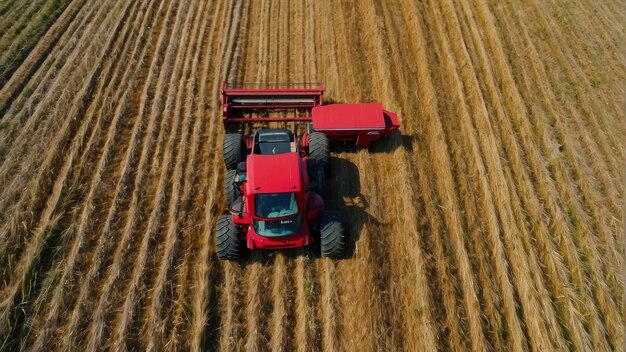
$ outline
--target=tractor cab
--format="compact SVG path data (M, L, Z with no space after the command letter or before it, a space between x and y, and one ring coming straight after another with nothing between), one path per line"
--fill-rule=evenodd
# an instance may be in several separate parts
M273 155L297 151L293 133L289 129L283 128L272 129L270 128L262 128L254 132L252 154Z
M244 162L240 163L234 175L231 186L227 184L227 193L231 193L233 201L230 208L234 224L247 228L245 240L249 249L260 248L272 249L301 247L312 242L309 225L315 222L324 206L323 198L317 193L318 188L311 189L308 174L307 159L301 158L299 153L285 149L292 143L287 139L291 135L279 130L266 130L255 133L255 137L261 137L255 147L270 154L249 154ZM315 163L309 162L309 166Z

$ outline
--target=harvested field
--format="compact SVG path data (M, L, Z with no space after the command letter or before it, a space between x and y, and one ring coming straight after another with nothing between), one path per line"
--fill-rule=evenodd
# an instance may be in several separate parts
M529 350L624 351L624 328L624 148L625 14L623 1L369 0L101 1L70 0L0 1L0 350L167 350L332 351ZM337 149L333 154L327 207L342 212L350 238L346 260L321 259L311 248L282 252L253 252L243 263L220 262L215 255L215 223L224 208L220 80L244 82L288 82L325 81L325 98L334 102L380 102L401 118L401 134L391 135L368 150Z

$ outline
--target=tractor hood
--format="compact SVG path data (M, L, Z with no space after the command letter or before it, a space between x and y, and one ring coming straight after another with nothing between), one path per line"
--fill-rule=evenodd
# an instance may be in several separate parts
M301 160L299 154L295 152L272 155L250 154L247 158L247 175L248 189L255 194L264 193L301 192L302 187L302 174L303 172Z

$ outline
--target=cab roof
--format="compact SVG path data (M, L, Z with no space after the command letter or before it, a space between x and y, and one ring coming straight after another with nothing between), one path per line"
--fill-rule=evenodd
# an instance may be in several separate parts
M249 154L247 158L247 173L248 187L255 193L269 193L292 192L298 192L302 189L301 178L302 169L301 168L300 155L296 152L291 152L273 155Z

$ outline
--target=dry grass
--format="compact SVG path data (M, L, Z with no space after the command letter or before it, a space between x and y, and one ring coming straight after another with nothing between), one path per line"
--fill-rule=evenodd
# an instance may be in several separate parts
M0 44L14 49L36 31L41 38L0 90L0 332L0 349L83 349L338 351L395 350L622 350L624 346L624 208L623 81L624 16L619 1L557 0L523 2L486 0L401 1L365 0L308 0L119 2L38 0L0 3ZM339 102L380 101L402 119L402 135L393 135L367 151L338 150L329 182L328 207L343 213L349 234L350 257L339 262L318 258L310 248L278 254L254 253L242 264L218 262L214 250L214 226L223 208L219 83L223 78L241 81L325 81L327 98ZM43 9L55 9L56 22L45 23ZM0 54L0 64L12 54L7 49Z

